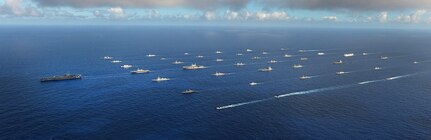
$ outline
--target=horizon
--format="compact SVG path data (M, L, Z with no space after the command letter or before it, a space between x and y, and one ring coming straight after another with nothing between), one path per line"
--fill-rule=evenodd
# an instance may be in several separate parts
M17 24L24 25L28 24L41 25L116 25L155 25L159 24L172 25L232 25L236 26L247 25L257 25L262 24L267 26L276 25L290 26L294 25L321 26L335 26L339 25L343 26L382 27L387 26L391 27L404 28L416 27L419 28L428 28L431 24L431 13L427 11L431 8L431 2L424 0L399 0L397 4L389 0L380 0L354 1L332 0L328 1L320 0L307 1L295 0L281 1L283 0L272 0L268 1L256 0L214 0L204 1L184 0L180 1L170 0L161 2L154 0L128 0L124 1L96 0L85 1L81 0L68 0L60 1L38 0L0 0L0 25L10 25Z

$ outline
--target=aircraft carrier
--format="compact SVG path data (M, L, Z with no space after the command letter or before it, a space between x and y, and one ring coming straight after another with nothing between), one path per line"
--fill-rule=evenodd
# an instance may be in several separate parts
M79 74L64 74L66 75L59 76L45 77L40 79L40 82L46 82L57 81L72 80L82 79L82 76Z

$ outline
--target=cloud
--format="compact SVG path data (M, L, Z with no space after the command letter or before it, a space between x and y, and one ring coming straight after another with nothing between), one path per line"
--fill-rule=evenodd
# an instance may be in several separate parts
M209 9L221 7L236 8L243 7L248 4L250 0L32 0L35 2L43 6L52 7L76 7L81 8L104 7L111 7L118 6L126 8L167 8L184 7L188 7L200 9Z
M217 18L217 13L213 11L207 11L207 13L206 11L204 15L203 15L205 19L209 21L214 20L218 19Z
M397 22L406 23L419 23L421 21L421 17L428 11L421 9L423 10L418 10L413 13L412 13L409 15L403 15L397 16L396 20Z
M325 16L321 18L325 21L337 21L338 20L337 16Z
M36 8L30 5L25 5L22 0L5 0L3 5L0 5L0 15L12 16L19 17L23 17L38 16L42 16L42 12Z
M265 11L249 11L244 9L240 11L237 11L227 10L224 15L224 19L229 21L240 20L245 20L264 21L279 21L288 20L291 18L287 12L283 11L271 11L273 12Z
M113 8L109 8L107 11L111 17L116 18L121 18L125 17L125 14L122 8L120 7L111 7Z
M388 20L388 12L384 11L385 12L381 12L378 18L380 23L386 23Z
M393 10L416 9L431 9L431 0L257 0L263 4L271 7L288 8L300 9L321 10L345 10L366 11L386 11Z

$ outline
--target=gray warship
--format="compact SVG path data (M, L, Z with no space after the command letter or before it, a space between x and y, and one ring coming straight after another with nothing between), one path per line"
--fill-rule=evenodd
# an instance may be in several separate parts
M72 80L82 79L82 76L79 74L64 74L66 75L59 76L45 77L40 79L40 82L46 82L57 81Z

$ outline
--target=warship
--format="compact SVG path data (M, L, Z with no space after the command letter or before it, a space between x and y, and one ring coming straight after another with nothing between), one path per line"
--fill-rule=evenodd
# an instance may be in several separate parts
M72 80L82 79L82 76L79 74L64 74L66 75L59 76L45 77L40 79L40 82L44 82L57 81Z

